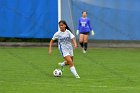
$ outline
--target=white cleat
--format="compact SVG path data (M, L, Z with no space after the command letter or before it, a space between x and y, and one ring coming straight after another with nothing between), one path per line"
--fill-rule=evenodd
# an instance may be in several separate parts
M83 48L83 53L87 53L86 52Z
M59 66L61 66L61 63L58 63Z
M62 68L60 68L63 73L64 70L64 66L60 65L63 63L58 63L58 65Z
M78 75L74 76L77 78L80 78L80 76Z

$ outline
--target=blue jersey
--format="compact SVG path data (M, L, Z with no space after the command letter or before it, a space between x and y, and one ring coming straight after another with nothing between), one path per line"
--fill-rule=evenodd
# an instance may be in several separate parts
M91 25L90 27L90 22L89 18L85 17L86 18L81 17L79 20L78 30L82 33L88 32L92 30Z

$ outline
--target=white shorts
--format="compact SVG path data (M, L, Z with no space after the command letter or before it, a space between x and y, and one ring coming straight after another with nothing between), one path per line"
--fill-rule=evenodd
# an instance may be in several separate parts
M66 50L61 50L60 48L60 52L63 57L69 56L73 56L73 50L68 50L70 49Z

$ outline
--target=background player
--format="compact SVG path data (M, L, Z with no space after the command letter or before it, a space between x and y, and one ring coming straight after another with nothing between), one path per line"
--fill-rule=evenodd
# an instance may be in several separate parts
M90 21L88 17L87 18L87 13L88 12L84 11L82 12L82 16L79 20L78 27L78 29L76 33L77 36L80 32L79 38L79 42L83 50L83 53L86 53L88 44L88 37L90 30L91 32L91 34L94 35L94 32L91 26L90 25Z

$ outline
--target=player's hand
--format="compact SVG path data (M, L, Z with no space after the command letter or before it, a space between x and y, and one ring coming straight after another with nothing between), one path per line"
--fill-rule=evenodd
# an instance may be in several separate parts
M77 44L75 44L74 47L74 49L77 48Z
M92 37L93 36L95 35L95 34L93 30L91 32Z
M76 33L77 37L79 33L79 30L77 30Z

